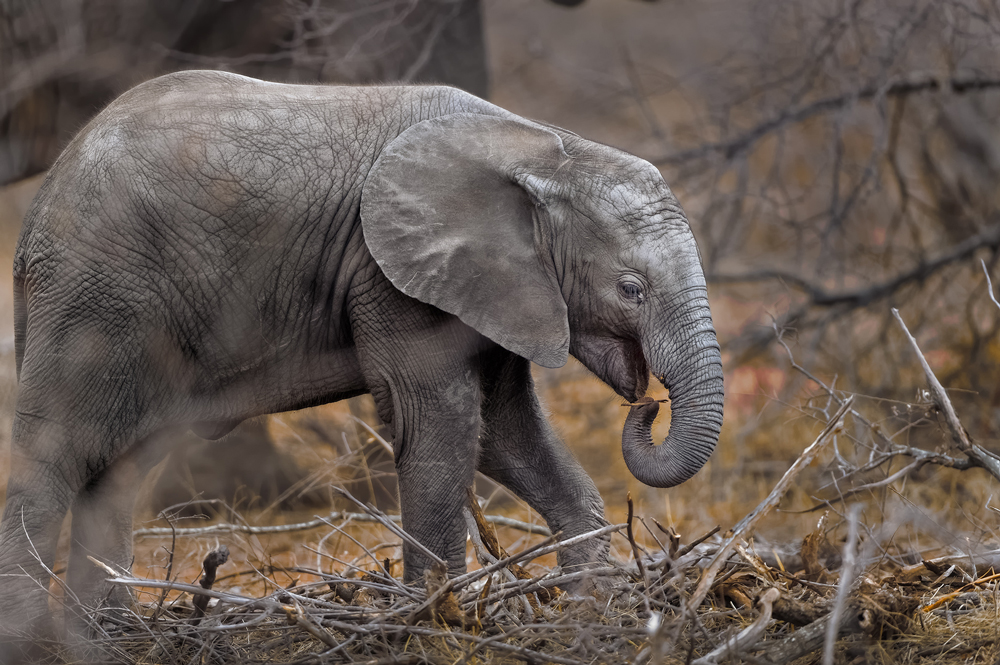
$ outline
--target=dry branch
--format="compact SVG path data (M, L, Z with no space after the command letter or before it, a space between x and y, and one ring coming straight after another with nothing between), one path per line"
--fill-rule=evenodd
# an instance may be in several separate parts
M861 288L839 291L829 291L793 273L779 270L766 270L740 274L711 274L707 277L710 283L733 284L779 281L805 293L810 305L824 307L859 308L890 297L905 286L926 281L941 269L966 260L983 248L1000 248L1000 224L994 224L983 231L956 244L949 250L934 258L922 261L916 266L881 282Z
M215 582L218 567L225 563L229 559L230 553L226 545L221 545L210 553L204 558L203 565L204 574L199 581L200 586L204 589L211 590ZM209 601L209 597L204 595L198 595L194 597L194 612L193 616L195 625L204 615Z
M751 650L763 638L765 631L771 620L772 614L772 605L782 596L777 588L771 588L764 593L758 602L760 609L760 616L749 626L744 629L737 635L729 639L705 656L694 661L691 665L715 665L721 662L731 662L737 660L742 655Z
M1000 309L1000 303L997 299L994 293L993 288L992 281L990 277L989 272L986 266L985 260L981 260L981 264L987 283L988 294L991 300L998 309Z
M304 531L325 526L330 522L345 521L372 523L381 523L383 518L400 523L401 517L397 515L383 515L377 518L369 514L343 511L333 511L327 515L305 522L283 525L262 525L258 526L228 523L223 523L202 527L152 527L133 530L133 537L163 537L167 536L188 537L214 536L234 533L258 535ZM550 536L551 532L547 527L497 515L489 515L485 518L492 524L542 536Z
M843 418L853 404L853 398L849 397L840 407L815 440L803 452L786 472L766 498L750 514L745 517L730 531L702 577L696 589L685 605L690 612L701 605L720 571L728 559L737 543L752 534L758 523L777 505L801 470L810 464L822 450L831 437L841 428Z
M916 341L907 328L897 309L893 309L892 312L903 331L911 347L916 354L927 379L931 394L935 404L945 417L945 421L954 441L959 449L966 454L973 464L985 469L1000 481L1000 457L973 442L964 427L961 423L945 390L934 374Z
M653 163L659 165L678 164L720 153L724 158L729 159L748 150L765 137L784 127L802 122L818 115L841 109L858 101L881 97L898 97L923 92L945 91L957 94L974 91L994 89L1000 87L1000 78L969 76L942 78L931 76L919 76L888 82L879 82L848 93L833 95L799 107L784 110L776 116L763 122L735 137L724 141L707 143L695 148L648 158Z

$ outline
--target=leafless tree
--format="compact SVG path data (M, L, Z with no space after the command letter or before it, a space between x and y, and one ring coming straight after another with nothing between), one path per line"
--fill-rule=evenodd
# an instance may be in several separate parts
M763 300L786 337L796 336L817 370L840 375L855 389L875 395L899 397L897 386L913 386L899 374L905 352L889 310L900 307L927 349L937 350L937 368L946 387L968 389L958 400L977 403L966 425L983 435L996 429L1000 396L995 380L1000 316L990 303L979 259L995 272L1000 244L1000 126L995 122L1000 108L1000 4L975 0L858 0L817 2L714 3L740 16L739 31L721 32L707 49L720 54L710 66L684 80L686 94L700 101L696 121L669 126L674 149L650 155L686 192L704 244L704 262L719 299ZM759 362L778 349L771 321L766 315L726 344L734 363Z

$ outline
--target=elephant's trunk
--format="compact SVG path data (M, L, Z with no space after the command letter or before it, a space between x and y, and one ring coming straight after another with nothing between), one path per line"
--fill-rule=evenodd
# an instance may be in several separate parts
M631 408L624 427L622 443L624 458L631 473L641 482L654 487L671 487L683 482L695 474L706 462L717 444L721 429L723 413L723 379L720 350L714 332L710 327L697 331L680 348L669 351L662 344L655 347L659 350L647 355L653 373L669 391L671 410L670 432L661 446L654 446L650 429L659 410L659 404L647 397ZM676 362L667 363L668 355Z

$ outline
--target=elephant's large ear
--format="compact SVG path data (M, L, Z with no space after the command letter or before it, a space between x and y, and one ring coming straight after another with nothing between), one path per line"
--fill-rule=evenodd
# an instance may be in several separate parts
M558 134L523 121L470 114L456 114L424 121L407 129L384 148L368 176L361 196L361 217L365 241L373 257L394 286L406 294L455 315L472 328L507 349L546 367L559 367L566 363L570 339L567 310L548 251L537 246L544 236L535 226L535 205L542 193L537 191L568 158Z

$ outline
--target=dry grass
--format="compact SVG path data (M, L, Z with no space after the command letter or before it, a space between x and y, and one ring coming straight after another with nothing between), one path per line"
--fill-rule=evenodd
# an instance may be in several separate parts
M983 566L973 573L957 559L928 560L902 566L898 552L873 552L861 538L857 565L845 571L843 546L831 544L827 517L782 564L753 545L750 532L714 536L690 548L638 516L633 523L642 569L624 553L632 550L623 524L614 532L617 562L589 571L569 572L548 566L534 566L526 580L504 572L553 547L551 539L535 536L531 545L485 569L470 556L470 574L452 581L428 575L426 588L404 587L398 580L400 538L382 525L346 529L370 554L349 563L326 556L321 566L283 564L275 558L237 572L220 570L206 619L194 619L190 591L200 587L177 584L164 602L161 579L118 578L137 591L137 612L121 618L102 611L90 614L103 635L89 646L104 659L133 663L260 662L472 663L477 662L627 663L638 662L788 662L807 656L814 662L822 649L840 585L849 590L842 608L834 661L883 663L994 662L1000 657L997 585ZM555 589L582 575L602 580L600 597L572 597ZM701 603L697 602L699 582L705 582L710 563L721 556L721 564ZM739 631L755 627L762 633L749 645L731 641ZM761 616L759 598L775 589L769 620ZM310 548L322 553L334 527ZM509 542L511 531L503 530L500 543ZM729 643L732 652L710 653Z

